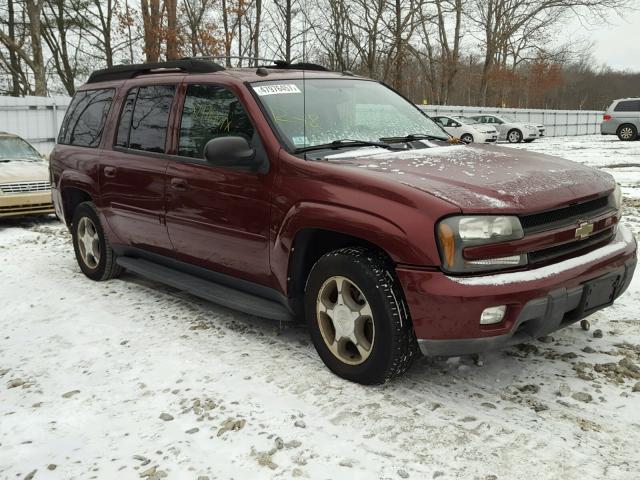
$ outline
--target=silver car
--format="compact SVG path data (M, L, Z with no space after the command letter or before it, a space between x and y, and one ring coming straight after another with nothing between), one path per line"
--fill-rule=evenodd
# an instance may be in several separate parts
M605 112L601 126L601 134L606 135L617 135L620 140L625 141L631 141L639 138L638 133L640 129L640 98L615 99Z
M495 127L498 132L498 140L506 140L511 143L530 142L544 135L544 126L531 124L517 121L507 116L501 115L475 115L470 117L481 123Z

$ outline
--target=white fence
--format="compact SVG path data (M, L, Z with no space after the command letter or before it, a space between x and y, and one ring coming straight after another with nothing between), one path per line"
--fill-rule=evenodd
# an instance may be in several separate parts
M71 99L67 97L37 97L33 96L21 97L0 96L0 131L19 135L30 143L41 153L46 155L51 151L55 143L59 128Z
M535 124L542 124L546 126L546 136L570 136L600 133L599 127L604 111L523 109L504 108L424 105L418 105L429 115L475 115L486 114L505 115L519 121Z
M17 97L0 96L0 130L19 135L36 147L43 154L48 154L53 147L65 112L70 102L70 97ZM518 109L479 107L420 105L429 115L465 115L488 114L505 114L518 120L538 124L544 124L547 128L546 135L551 136L567 136L599 133L599 127L604 111L589 111Z

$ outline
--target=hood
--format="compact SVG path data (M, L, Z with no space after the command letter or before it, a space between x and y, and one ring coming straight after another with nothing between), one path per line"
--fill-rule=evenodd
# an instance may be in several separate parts
M49 176L48 163L44 161L28 161L14 160L16 161L0 162L0 184L5 183L9 183L31 181L49 181Z
M424 142L433 146L429 148L392 152L376 148L367 148L324 157L329 162L365 170L377 175L384 175L400 183L438 197L458 207L465 213L489 213L498 210L508 213L532 213L551 209L591 199L611 191L615 185L613 178L607 173L560 158L518 149L477 144L465 145L437 146L429 142Z

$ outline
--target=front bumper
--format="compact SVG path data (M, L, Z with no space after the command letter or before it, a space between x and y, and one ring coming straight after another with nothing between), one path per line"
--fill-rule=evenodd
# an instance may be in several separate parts
M0 194L0 218L5 217L10 217L30 215L42 215L54 213L54 209L50 191L41 191L43 192L32 193L10 194Z
M420 348L424 354L448 356L474 353L501 348L513 344L529 341L569 325L610 304L625 291L631 280L636 264L636 242L631 233L624 226L620 226L617 236L610 244L581 256L532 270L473 277L450 277L441 272L399 267L397 273L404 290ZM498 305L507 305L507 312L502 322L494 325L480 325L479 320L483 309Z

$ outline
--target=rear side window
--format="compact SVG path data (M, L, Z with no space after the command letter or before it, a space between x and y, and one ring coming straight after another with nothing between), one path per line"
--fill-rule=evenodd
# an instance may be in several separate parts
M189 85L186 94L181 121L179 147L178 155L194 158L202 159L204 155L204 148L207 142L214 138L225 136L241 136L251 141L254 131L248 115L238 99L234 94L222 87L211 85Z
M114 95L114 89L101 89L77 92L68 109L59 134L58 143L77 146L94 148L99 145L106 120Z
M153 85L132 90L127 97L121 114L116 141L116 145L127 148L150 152L161 153L165 152L165 142L170 111L175 92L175 86Z
M627 100L623 101L619 101L617 105L615 106L614 111L631 112L640 112L640 100Z

